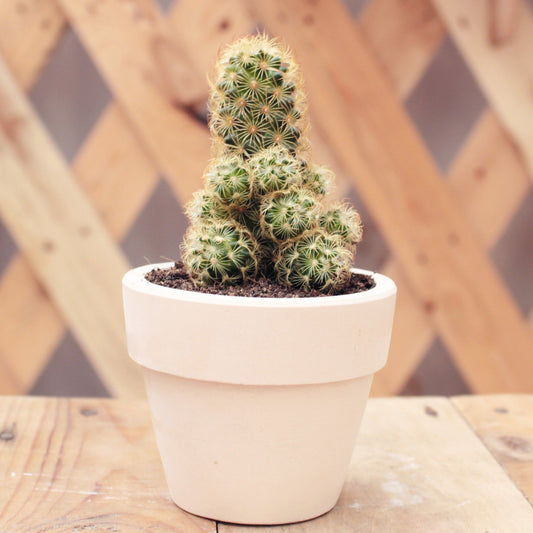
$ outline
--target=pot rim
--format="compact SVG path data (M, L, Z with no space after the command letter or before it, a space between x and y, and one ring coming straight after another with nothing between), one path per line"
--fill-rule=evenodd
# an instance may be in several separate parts
M130 270L123 277L123 286L134 291L173 300L188 301L216 305L232 305L244 307L267 308L304 308L326 306L352 305L356 303L362 304L388 297L396 292L396 286L392 279L382 274L359 268L352 268L351 272L360 273L372 276L376 284L373 288L357 293L315 297L287 298L258 297L212 294L166 287L147 281L145 275L154 268L169 269L175 262L165 262L144 265Z

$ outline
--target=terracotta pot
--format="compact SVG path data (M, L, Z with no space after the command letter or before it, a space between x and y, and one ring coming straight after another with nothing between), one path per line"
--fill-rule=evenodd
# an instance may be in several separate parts
M205 294L161 287L144 280L145 273L155 267L166 268L172 264L168 263L133 269L124 276L123 283L127 337L130 356L142 366L157 440L171 496L178 506L194 514L227 522L249 524L277 524L301 521L321 515L332 508L340 495L374 373L385 364L391 336L396 290L393 280L375 273L376 288L360 294L294 299L252 298Z

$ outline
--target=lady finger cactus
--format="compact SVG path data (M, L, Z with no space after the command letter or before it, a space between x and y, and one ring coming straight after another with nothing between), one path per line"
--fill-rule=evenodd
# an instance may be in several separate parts
M261 214L260 221L263 232L266 236L280 243L293 238L316 225L319 205L315 195L309 190L302 188L294 188L289 190L277 191L265 196L261 204L260 212Z
M185 237L182 249L182 258L191 275L198 285L209 285L214 283L229 284L237 284L242 283L256 276L258 269L258 255L257 242L250 232L235 222L227 221L216 221L212 223L195 225L190 227Z
M302 178L303 184L319 196L325 196L330 192L331 186L334 179L334 175L332 171L323 166L312 164L308 165L306 164L303 169L302 174Z
M198 285L223 284L241 284L264 275L286 286L331 293L341 290L349 278L355 246L361 238L360 216L352 209L340 204L327 208L321 204L330 190L334 176L331 171L310 161L306 136L308 121L299 69L288 50L263 36L243 38L229 46L221 54L211 86L209 106L214 156L204 175L205 188L194 195L186 210L191 223L182 245L182 259L192 280Z
M228 46L222 53L216 66L216 77L211 83L211 93L209 105L211 116L210 126L216 146L221 153L236 153L246 158L261 150L273 146L281 146L293 153L298 153L306 127L305 101L299 69L290 53L276 42L260 36L242 39Z
M349 206L342 204L336 204L321 215L319 221L320 226L331 234L340 236L345 245L350 247L354 247L362 240L362 228L360 216L354 209Z
M286 149L275 147L258 152L254 157L249 160L248 165L250 169L250 176L254 186L258 194L263 195L271 192L288 189L293 186L303 184L303 175L301 162L290 154Z
M233 209L242 210L251 205L252 195L251 185L248 168L240 158L236 157L221 157L213 161L213 163L207 171L205 176L207 189L211 191L221 204L228 206Z
M275 270L281 283L308 291L313 289L323 292L332 291L341 286L349 279L352 255L339 236L329 234L325 231L319 229L306 232L298 239L294 241L289 241L280 247L275 265Z

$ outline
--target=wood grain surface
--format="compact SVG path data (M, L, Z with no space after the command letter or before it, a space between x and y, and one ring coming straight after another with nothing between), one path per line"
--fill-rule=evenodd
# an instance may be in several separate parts
M65 533L93 531L131 533L143 531L195 533L199 532L342 533L346 532L419 533L528 533L533 530L533 508L519 489L531 498L533 424L532 420L533 396L504 396L443 398L435 397L374 399L369 401L347 479L338 504L331 512L317 519L299 524L266 528L219 524L193 516L181 510L170 501L161 468L146 404L140 401L14 397L0 397L0 532L5 533Z
M514 482L533 505L533 396L497 395L480 397L472 396L462 396L453 398L453 404L460 411L476 433L480 436L485 445L503 467Z
M5 533L42 533L130 532L151 531L161 533L181 531L195 533L215 533L216 527L213 522L194 517L177 508L169 497L159 459L146 405L141 402L124 402L104 400L84 400L25 398L13 397L3 399L0 404L0 532Z

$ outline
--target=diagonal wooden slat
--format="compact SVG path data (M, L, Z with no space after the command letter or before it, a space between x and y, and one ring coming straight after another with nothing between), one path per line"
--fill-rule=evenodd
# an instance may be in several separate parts
M519 17L519 6L520 0L489 0L489 29L488 33L492 44L498 46L503 44L511 38L518 25Z
M361 32L373 53L379 62L395 93L401 98L407 98L430 63L444 38L444 30L436 12L428 0L409 0L408 9L403 0L373 0L365 6L358 22ZM397 299L395 320L388 363L374 378L372 389L372 395L384 395L400 392L404 384L416 368L421 358L427 351L433 338L433 328L430 318L417 298L415 293L401 267L396 260L389 260L383 269L384 273L394 279L399 289Z
M492 112L488 111L479 122L452 167L448 182L451 191L479 238L489 247L497 241L518 206L527 194L530 184L526 172L511 141L499 125ZM403 9L400 0L375 0L367 5L359 20L360 28L373 52L379 60L396 93L403 98L409 96L407 91L414 86L433 56L444 35L435 30L439 25L436 14L429 0L410 1L410 9ZM388 364L374 379L372 394L382 395L400 392L433 341L434 337L433 325L397 262L390 260L384 268L385 273L395 279L399 287L395 325ZM385 12L391 15L383 25L388 29L384 35L380 22ZM533 312L530 316L533 325ZM402 74L407 81L402 81Z
M327 130L340 156L351 166L358 189L377 220L391 248L395 251L419 296L432 311L433 319L465 376L481 390L530 390L531 384L524 376L533 365L529 355L533 347L533 336L526 326L508 293L453 200L410 123L339 2L305 4L301 1L253 3L269 31L284 34L297 53L305 72L316 125ZM330 40L319 39L319 35L331 35Z
M422 74L430 63L445 37L445 30L431 3L427 0L373 0L366 5L358 21L360 30L368 45L375 54L395 91L402 98L406 98L419 80Z
M73 171L83 189L100 213L112 236L116 239L121 239L134 221L156 183L157 171L118 107L113 103L105 112L78 155L73 166ZM25 260L19 257L12 261L10 266L0 281L0 308L4 317L0 322L0 355L13 376L10 385L2 388L6 392L26 392L40 373L52 351L64 332L64 325L53 304L42 291ZM204 69L208 67L221 43L246 32L253 24L237 8L239 2L229 0L219 5L224 9L218 9L202 27L206 34L206 38L202 46L196 45L190 50ZM206 8L196 1L182 0L171 12L170 17L173 27L180 31L189 25L191 19L201 20ZM16 286L24 286L23 298L13 290ZM28 335L24 332L29 328L34 334Z
M432 0L450 33L500 120L515 140L527 163L530 174L533 180L533 103L531 83L533 76L533 39L533 16L525 0L517 5L519 22L511 37L505 42L505 46L497 46L490 39L487 25L489 20L489 2L465 2L461 0Z
M0 283L0 358L3 366L1 391L8 393L22 393L28 390L60 338L62 319L35 277L27 260L19 255L3 273ZM33 0L25 3L22 10L17 0L7 0L0 3L0 55L4 57L18 84L28 90L37 78L51 51L59 40L65 23L65 17L54 0Z
M18 88L4 64L0 62L0 100L5 103L0 110L2 149L0 156L1 173L0 186L0 213L11 233L69 322L75 335L112 393L121 396L142 396L142 382L136 369L126 355L119 279L129 266L111 240L98 217L74 182L56 149Z
M223 11L221 8L221 18L217 20L216 16L209 20L209 24L210 23L212 27L211 29L214 29L218 27L227 30L229 25L230 28L231 26L231 18L228 25L228 21L223 18ZM368 7L369 11L374 5L375 4L381 3L382 4L381 9L383 9L386 2L383 0L374 0L374 2L370 4L369 9ZM420 58L413 58L415 59L411 59L411 63L415 64L416 66L416 63L421 61ZM412 86L414 82L410 79L409 83L403 82L407 87ZM203 11L203 15L199 17L204 16L204 18L208 18L205 16L210 13L208 9ZM394 53L390 53L386 58L386 59L390 59L394 60ZM427 58L432 56L433 52L431 52L424 58L424 62L425 61L429 60ZM169 60L165 65L165 68L167 68L171 69L170 62ZM163 54L159 54L160 60L162 55L163 59L163 63L165 63L165 57L167 57ZM386 69L387 61L382 61L382 66L384 66L385 71ZM431 32L428 32L423 35L427 36L432 36ZM428 37L422 37L420 43L424 44L424 39ZM197 15L199 15L202 8L198 8ZM417 307L412 308L415 309L420 313L420 309ZM371 41L371 40L368 33L366 33L367 38ZM333 154L332 158L337 160L338 162L338 158L336 158L334 154ZM225 2L221 2L216 5L220 5L225 4ZM408 48L410 43L406 42L408 43L405 43L407 48ZM413 7L415 3L411 2L411 6ZM185 5L188 3L186 2L185 2L180 3ZM402 83L401 78L398 82L398 83ZM249 17L249 14L247 12L246 17ZM188 39L192 39L192 36L189 36ZM396 3L391 0L389 1L393 3L393 4ZM378 38L375 42L380 42ZM328 151L329 151L329 147L325 147ZM432 42L429 43L434 45L435 46L436 45ZM422 316L425 316L423 312L422 311ZM413 14L409 10L408 13ZM389 64L393 64L393 63L389 61ZM425 6L421 5L422 9ZM201 18L196 19L201 21ZM107 196L104 193L103 197ZM110 203L110 207L112 205L111 201ZM414 48L410 51L413 52ZM167 81L169 77L170 76L167 76ZM189 2L192 4L195 2ZM377 10L377 13L379 13L379 10ZM401 9L400 11L397 13L401 13ZM212 34L208 32L210 36ZM417 70L414 68L413 66L413 70ZM421 69L423 67L419 67L421 71ZM406 73L406 78L408 77ZM414 80L415 78L416 80L416 74L415 76ZM430 337L431 335L431 330L430 332ZM169 58L172 59L172 56ZM193 13L194 15L194 11L193 9ZM428 22L432 22L431 20ZM377 54L378 56L379 58L379 54ZM1 292L0 290L0 294L1 296ZM416 20L416 17L412 17L415 18ZM171 82L170 85L172 85ZM322 134L322 132L319 133ZM427 48L427 43L426 46ZM171 75L170 78L172 77ZM415 303L416 305L416 300Z
M27 89L34 83L49 54L58 41L65 24L65 18L55 0L26 0L22 3L18 0L1 0L0 5L0 52L4 57L13 75L23 89Z
M496 243L503 233L510 219L529 191L531 186L527 171L513 144L491 111L487 111L481 118L450 169L448 184L453 195L481 242L489 249ZM415 316L408 331L394 331L389 364L376 376L374 394L388 394L400 391L433 341L435 333L433 325L428 316L419 316L415 313L424 313L414 293L404 284L398 307L398 326L407 320L401 315ZM395 276L402 275L399 265L391 261L385 270ZM530 313L530 321L533 326L533 313Z
M108 84L121 108L146 148L170 183L179 199L185 202L197 187L209 154L209 140L206 128L184 106L199 102L205 92L205 82L193 65L176 35L172 34L152 2L131 1L126 3L116 0L96 4L89 0L60 0L60 3L103 77ZM185 72L191 64L186 78L175 78L176 71ZM175 92L177 86L188 87L187 94L183 95ZM116 43L129 43L123 47ZM170 69L169 64L180 67Z

